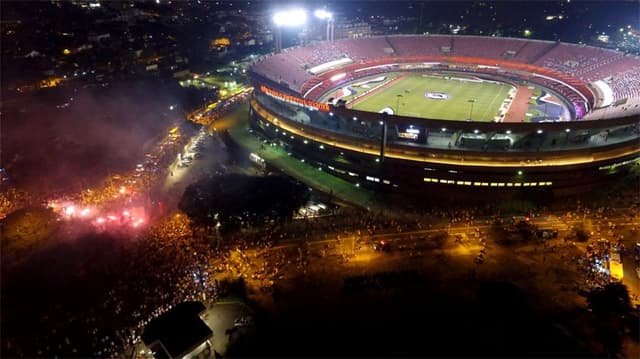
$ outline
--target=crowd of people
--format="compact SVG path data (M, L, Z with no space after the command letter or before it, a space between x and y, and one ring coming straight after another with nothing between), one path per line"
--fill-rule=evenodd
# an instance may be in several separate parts
M5 191L4 187L0 193L0 220L4 218L11 213L20 208L24 207L32 201L30 195L24 191L21 191L15 188L7 188Z
M491 206L465 206L455 207L444 204L439 208L408 212L377 213L351 208L338 208L326 217L310 217L284 223L274 223L247 228L222 236L210 228L196 227L185 214L175 213L161 217L146 231L129 242L113 266L93 270L100 288L92 288L92 295L79 302L57 303L42 325L33 329L29 334L36 339L25 341L18 338L4 338L3 345L9 355L22 356L78 356L111 357L118 356L138 342L143 329L150 320L171 308L174 304L187 300L211 301L224 291L224 280L230 278L243 278L252 285L266 292L271 292L278 281L290 275L304 274L314 258L326 257L326 253L339 254L338 245L327 245L319 257L313 256L308 248L310 243L321 240L334 240L339 244L342 238L355 236L358 240L385 233L389 234L451 226L490 224L501 217L501 210ZM598 242L588 250L584 261L587 285L591 287L601 285L610 279L593 269L593 261L619 242ZM588 216L600 221L606 221L613 208L588 208L578 203L570 206L567 218ZM119 194L122 186L118 182L84 199L90 203L103 203ZM150 175L147 185L152 185L157 177L153 166L159 166L164 161L159 157L152 157L155 165L145 164L145 175L138 171L119 180L138 179L142 176ZM548 213L547 209L541 209L527 214L532 217ZM179 149L179 141L174 137L166 146ZM545 250L555 251L563 248L545 246ZM637 197L629 196L625 201L635 201ZM293 244L274 250L277 245ZM619 202L618 207L630 204Z
M340 243L340 239L350 236L364 238L383 233L399 233L448 225L483 224L491 223L499 214L494 207L468 209L430 210L422 213L392 214L372 213L363 210L340 208L331 216L301 219L282 224L271 224L260 228L254 227L222 237L194 226L186 215L177 213L159 220L145 235L133 242L117 267L110 269L109 280L103 282L105 287L102 300L90 303L85 307L59 308L61 324L33 344L34 351L15 352L24 355L69 356L78 354L100 357L116 356L138 341L144 327L150 319L166 311L173 305L185 300L211 300L219 294L222 280L229 278L244 278L251 286L270 293L279 280L305 272L316 256L310 255L308 244L313 241L330 239ZM566 216L590 215L597 220L606 221L606 214L612 212L601 208L590 209L580 206ZM591 287L603 284L609 279L585 265L587 282ZM593 263L590 259L599 257L609 248L597 242L582 263ZM320 251L338 255L337 244ZM549 251L562 251L561 247L543 247ZM275 250L276 245L297 243ZM534 216L542 213L529 213Z

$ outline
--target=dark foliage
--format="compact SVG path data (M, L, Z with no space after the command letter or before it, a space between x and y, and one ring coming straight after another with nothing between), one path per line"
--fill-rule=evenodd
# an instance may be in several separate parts
M307 200L308 192L304 186L300 184L281 177L272 176L266 177L255 177L233 174L204 178L192 184L187 187L179 204L179 208L198 224L207 225L214 225L219 220L223 230L232 230L243 225L251 225L273 220L277 222L290 219L295 211Z

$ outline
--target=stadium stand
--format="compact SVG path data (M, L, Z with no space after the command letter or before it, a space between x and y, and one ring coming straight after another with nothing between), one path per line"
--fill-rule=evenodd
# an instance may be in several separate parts
M585 86L579 85L570 78L581 80L585 83L600 80L606 80L612 88L615 101L636 97L640 97L640 58L611 50L581 45L556 42L523 39L468 36L430 35L426 36L414 35L400 35L341 40L330 43L324 42L309 46L285 49L282 53L263 57L257 62L252 71L278 84L285 85L294 92L304 94L312 89L311 97L338 83L327 83L328 78L315 76L308 72L309 68L325 63L347 57L367 65L388 63L391 59L410 58L420 61L423 56L427 62L454 56L499 60L496 64L504 66L506 61L524 64L532 64L544 68L556 71L556 73L542 70L541 74L552 77L558 72L568 75L561 79L577 89L593 103L593 96ZM553 81L539 80L544 84L555 90L573 102L584 102L583 98L565 86ZM385 71L384 69L361 72L359 76ZM351 64L344 67L346 72L355 70Z
M528 40L530 41L525 41L521 48L517 51L515 55L511 60L514 61L526 63L532 63L546 51L552 48L557 43L553 42L533 40Z
M415 56L442 55L441 48L446 47L451 45L451 36L428 36L407 35L403 36L399 36L387 37L387 39L397 51L398 55L405 56Z
M506 38L497 38L493 37L481 38L470 36L458 36L453 38L453 49L452 54L456 56L464 56L479 57L491 59L504 59L509 57L504 55L510 51L515 52L522 46L525 40Z
M337 45L342 47L344 51L349 53L354 60L365 60L393 56L392 49L389 45L385 37L370 37L368 38L344 40L336 43Z

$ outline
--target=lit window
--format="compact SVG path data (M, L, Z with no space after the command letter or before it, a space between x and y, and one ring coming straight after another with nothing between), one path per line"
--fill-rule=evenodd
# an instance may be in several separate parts
M550 186L551 184L552 186L552 182L546 182L546 185Z
M464 181L457 181L456 184L459 185L463 185L464 183Z
M470 186L472 183L470 181L466 181L465 180L464 185Z
M482 182L482 186L489 186L489 183L485 182Z
M505 183L501 182L499 183L498 184L499 187L504 187L505 185Z
M491 183L490 184L491 187L496 187L497 185L497 183L493 182Z
M513 185L516 187L521 187L522 185L523 184L518 182Z
M523 183L523 186L527 187L530 186L530 183L526 182L527 183Z
M547 183L543 182L539 182L538 184L539 186L543 186Z
M506 186L509 187L513 187L513 183L506 183Z
M440 179L439 182L442 183L446 183L448 182L444 179Z
M481 183L479 182L474 182L473 185L476 186L481 186Z
M447 184L453 184L456 182L452 180L447 180Z

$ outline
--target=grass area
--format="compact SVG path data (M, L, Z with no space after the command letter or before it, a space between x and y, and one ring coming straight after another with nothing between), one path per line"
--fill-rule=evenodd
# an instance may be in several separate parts
M332 193L334 197L348 203L376 210L387 209L377 201L374 193L363 188L357 187L351 183L330 174L322 171L287 154L285 150L277 146L264 146L260 139L248 131L248 127L244 121L248 112L248 105L243 105L227 116L235 125L229 129L229 133L234 142L251 152L255 153L264 158L266 162L288 175L324 193Z
M542 95L543 90L539 87L537 86L535 86L533 91L532 96L536 97L536 98Z
M400 73L390 73L383 75L387 78L385 80L378 82L374 82L363 84L365 85L357 86L352 85L350 86L345 86L342 88L349 87L357 91L352 94L347 96L343 96L341 99L348 102L352 100L357 96L362 93L366 92L366 91L376 87L381 86L391 81L400 75ZM356 83L363 83L381 76L372 76L365 78L359 79Z
M262 142L252 134L248 132L248 128L243 126L230 129L229 132L234 141L265 159L270 164L277 168L288 175L322 192L328 193L332 192L335 197L348 203L371 208L377 207L373 193L362 188L358 188L351 183L327 173L324 172L293 157L288 155L283 149L277 146L261 146Z
M353 105L354 109L374 112L378 112L384 108L389 107L395 109L397 103L400 115L438 119L453 120L469 120L470 114L473 121L492 121L497 114L502 102L507 96L511 86L503 84L454 80L419 74L411 74L394 82L385 89L369 95ZM448 99L433 99L425 97L427 92L434 93L443 93L447 95ZM474 100L473 104L470 100Z

